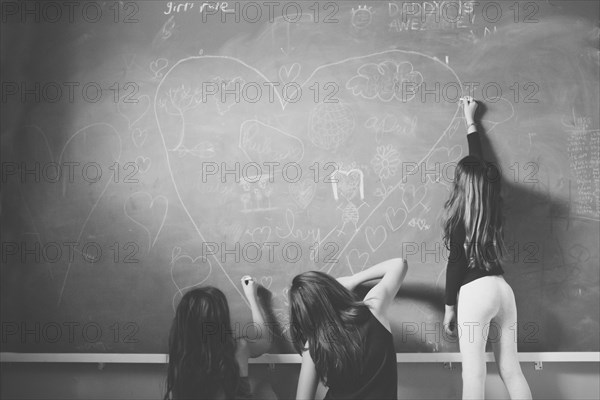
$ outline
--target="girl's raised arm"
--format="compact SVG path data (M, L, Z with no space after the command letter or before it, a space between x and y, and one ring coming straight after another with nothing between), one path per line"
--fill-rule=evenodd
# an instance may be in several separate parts
M366 295L364 301L372 310L377 315L378 319L387 321L386 313L397 293L406 275L408 269L408 265L405 259L399 258L395 258L382 262L351 276L339 278L338 281L348 289L352 290L361 283L377 279L381 279Z
M476 157L483 158L481 143L477 129L477 124L475 123L475 119L476 111L478 107L478 103L470 96L466 96L461 99L465 118L465 122L467 126L467 138L469 151L469 155L478 156Z
M260 305L259 305L257 292L258 284L251 276L244 276L241 280L243 289L251 308L252 318L254 324L259 330L255 339L242 338L242 342L247 348L248 357L253 358L257 357L269 351L271 345L270 340L272 336L268 326L266 325Z

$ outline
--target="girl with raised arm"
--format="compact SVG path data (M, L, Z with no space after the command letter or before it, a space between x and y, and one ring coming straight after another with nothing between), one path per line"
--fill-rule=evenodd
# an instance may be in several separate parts
M405 260L399 258L385 261L354 275L336 279L322 272L312 271L298 275L294 278L289 292L290 302L290 327L296 350L303 356L297 391L296 399L314 399L319 380L329 388L325 399L397 399L397 374L396 355L387 312L406 274L408 266ZM376 279L380 280L361 301L352 290L359 284Z
M456 168L455 177L450 196L446 202L443 226L445 244L450 250L446 274L446 284L444 328L449 335L459 335L459 343L462 359L463 399L483 399L485 392L486 367L485 350L488 335L491 329L495 338L492 344L501 377L512 399L531 399L530 389L523 375L517 356L517 341L515 335L517 313L514 293L502 276L503 272L500 262L503 247L500 184L500 173L495 166L483 160L480 141L475 118L477 103L472 97L464 97L462 101L467 127L469 155L460 160Z
M258 285L253 278L246 276L242 278L242 287L251 307L253 321L260 329L255 340L234 337L231 325L228 302L223 292L214 287L199 287L186 292L178 305L171 329L169 340L169 361L167 379L167 388L164 399L245 399L252 398L251 388L248 379L248 359L260 356L269 349L269 337L258 301L257 294Z

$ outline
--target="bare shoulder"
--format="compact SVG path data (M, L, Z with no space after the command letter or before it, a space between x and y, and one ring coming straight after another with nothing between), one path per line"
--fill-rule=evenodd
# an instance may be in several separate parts
M364 304L368 307L370 311L377 320L391 333L391 326L387 313L381 312L378 309L374 304L370 304L370 299L364 300Z

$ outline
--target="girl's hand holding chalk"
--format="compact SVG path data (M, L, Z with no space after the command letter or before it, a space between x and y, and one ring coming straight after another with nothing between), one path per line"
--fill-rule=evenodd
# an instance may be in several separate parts
M241 278L242 287L247 298L251 299L252 298L256 298L257 294L258 285L253 277L249 276L250 275L246 275Z
M460 100L463 106L464 114L467 126L475 123L475 115L478 104L472 96L465 96L460 98Z

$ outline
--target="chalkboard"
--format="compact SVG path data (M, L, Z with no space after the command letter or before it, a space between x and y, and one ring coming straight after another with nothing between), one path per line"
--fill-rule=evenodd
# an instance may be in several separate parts
M457 344L441 335L446 252L441 239L440 214L450 189L455 163L466 154L465 124L456 100L467 93L483 101L482 134L485 155L502 169L507 246L506 277L517 295L519 351L599 351L599 231L600 209L599 52L598 1L457 2L228 2L85 2L74 8L55 2L2 2L2 220L2 351L58 353L164 353L175 306L187 288L211 284L227 293L235 330L245 334L250 313L238 281L248 273L262 284L270 316L280 324L273 352L289 352L287 290L294 275L314 268L341 277L388 258L405 256L411 269L395 303L392 317L397 352L456 352Z

